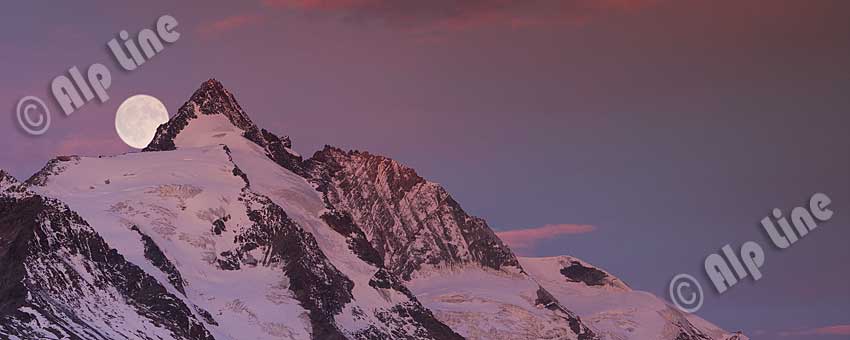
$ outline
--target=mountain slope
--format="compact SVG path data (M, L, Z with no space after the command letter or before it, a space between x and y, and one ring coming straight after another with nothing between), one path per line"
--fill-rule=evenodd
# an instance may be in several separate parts
M3 192L0 196L0 321L0 334L6 339L150 339L167 338L172 339L213 340L212 336L190 308L155 279L108 245L83 219L60 202L31 193L4 175Z
M634 291L619 279L607 272L578 259L567 256L546 258L519 258L520 262L530 275L562 301L569 301L569 306L585 318L591 327L598 329L602 339L621 340L654 339L698 340L713 339L743 340L748 339L740 334L730 334L694 315L686 315L655 296L646 292Z
M374 246L387 268L408 282L414 293L443 321L466 337L473 339L509 338L516 339L595 339L595 334L583 324L578 316L557 303L543 303L539 296L552 296L524 273L515 256L482 219L468 215L443 187L422 178L413 170L385 157L362 152L347 152L331 147L326 147L306 162L307 172L323 193L328 205L348 214Z
M482 219L467 215L456 201L441 187L420 177L415 171L387 158L363 152L345 152L336 148L326 147L307 162L307 167L311 177L316 179L329 204L339 209L350 213L356 223L361 226L388 268L407 281L424 266L433 267L457 266L472 263L496 270L508 267L519 268L517 259Z

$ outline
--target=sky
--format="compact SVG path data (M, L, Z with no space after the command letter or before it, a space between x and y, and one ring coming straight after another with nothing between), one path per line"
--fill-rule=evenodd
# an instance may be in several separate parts
M0 126L0 166L23 180L59 154L108 155L131 151L115 134L114 117L121 100L138 93L161 98L172 115L204 80L215 77L231 90L257 125L292 138L295 150L308 156L326 144L387 155L417 169L419 174L446 187L469 213L485 218L523 256L573 255L613 272L635 288L665 296L671 278L680 272L697 276L708 290L700 315L730 331L742 330L755 339L850 339L850 246L850 20L850 2L841 0L432 0L305 0L77 2L72 6L37 0L4 4L0 22L0 105L6 105L10 118ZM830 195L835 217L787 250L773 248L758 222L776 207L786 212L803 204L817 191ZM722 295L712 292L702 267L704 259L728 243L736 248L750 240L766 246L764 277L756 282L745 280ZM123 29L134 36L166 13L177 19L181 38L132 72L121 71L105 45ZM67 117L50 95L50 82L73 66L83 70L98 62L113 70L108 102L91 101ZM14 114L18 100L30 94L44 99L52 113L51 127L43 136L31 137L20 129Z

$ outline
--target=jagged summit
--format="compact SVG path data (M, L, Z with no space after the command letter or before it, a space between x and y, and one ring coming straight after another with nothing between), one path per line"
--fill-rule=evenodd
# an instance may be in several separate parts
M197 119L201 115L222 115L228 118L232 125L244 131L256 131L257 127L251 120L238 103L233 95L218 81L214 79L209 79L201 84L186 103L181 106L177 113L169 121L158 128L153 140L144 151L163 151L175 149L174 140L191 120Z
M268 157L280 165L296 173L302 173L301 164L303 159L291 149L292 143L288 136L279 137L273 133L258 127L241 107L233 94L229 91L217 80L213 78L202 83L189 99L168 122L159 127L152 142L142 151L170 151L179 147L176 142L177 137L195 120L204 116L211 116L220 115L226 117L232 126L242 131L242 136L264 148ZM219 134L215 131L203 131L214 136ZM195 136L199 137L210 137L208 136Z
M235 126L243 130L248 131L252 129L256 129L256 125L252 121L238 103L233 95L216 79L209 79L201 84L200 88L192 95L189 101L198 107L197 112L206 115L220 114L226 116L231 122Z

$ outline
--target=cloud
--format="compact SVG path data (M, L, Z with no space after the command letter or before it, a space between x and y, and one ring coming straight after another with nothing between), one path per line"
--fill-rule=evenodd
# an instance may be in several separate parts
M250 25L256 24L263 21L264 17L260 15L250 14L242 14L238 15L233 15L215 21L204 23L199 26L198 31L203 37L211 37L215 35L234 30Z
M293 10L342 14L345 18L366 21L378 21L393 27L416 32L444 32L459 31L486 26L505 26L515 28L567 24L582 24L599 16L612 13L636 11L655 4L664 0L468 0L464 1L446 0L261 0L265 6Z
M802 335L827 336L850 336L850 325L836 325L834 326L830 326L801 331L785 332L780 332L779 335L784 337L785 336L798 336Z
M563 235L570 235L590 233L596 230L596 226L588 225L564 224L549 224L541 227L514 230L498 232L497 234L503 241L516 250L525 249L529 249L542 240L549 239Z
M66 138L56 146L52 153L55 155L80 155L85 156L112 155L124 153L130 151L130 148L116 136L112 137L99 136L91 137L74 136L70 138Z

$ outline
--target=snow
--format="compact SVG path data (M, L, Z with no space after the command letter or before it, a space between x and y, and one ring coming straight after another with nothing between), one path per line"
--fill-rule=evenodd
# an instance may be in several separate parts
M434 312L440 320L468 339L575 339L576 335L570 330L568 322L553 312L536 305L538 286L533 280L523 274L486 269L476 266L441 270L435 269L428 275L424 275L411 281L408 286L422 303Z
M310 329L305 310L299 306L288 289L288 282L280 268L247 267L239 271L222 271L212 263L218 253L235 248L233 234L241 226L250 225L245 206L239 199L244 182L232 174L233 166L222 146L214 145L170 152L136 153L104 158L81 158L77 164L68 167L58 176L51 177L45 187L34 189L40 194L61 199L82 216L108 243L134 264L153 276L174 295L182 298L190 306L197 306L211 313L220 326L206 325L217 339L303 339L309 337ZM167 276L144 257L144 246L138 233L129 227L135 226L153 239L177 268L186 282L186 297L169 283ZM212 220L230 215L227 232L220 236L212 234Z

